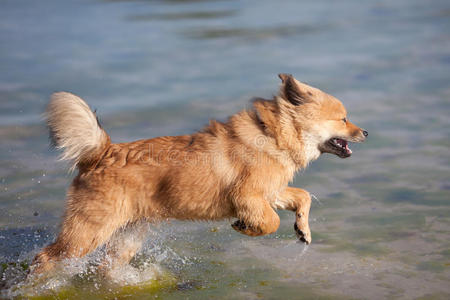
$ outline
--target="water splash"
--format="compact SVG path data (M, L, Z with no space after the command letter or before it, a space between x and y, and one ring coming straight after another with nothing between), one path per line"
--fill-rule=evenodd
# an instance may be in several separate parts
M283 251L287 251L289 253L297 253L297 251L299 247L299 245L303 245L303 247L300 253L295 255L294 257L291 255L285 257L287 257L291 260L296 261L301 259L306 253L308 249L309 245L306 244L298 240L294 240L287 242L287 244L281 248L283 248Z
M321 206L323 206L322 202L317 198L319 197L317 197L313 194L310 193L312 199L316 200L317 203Z
M189 259L180 255L173 249L166 245L167 235L154 231L149 234L151 242L144 244L143 248L129 264L107 268L101 268L105 261L111 261L108 257L105 247L98 249L86 257L66 259L60 262L50 274L44 274L27 278L28 264L33 251L28 253L28 258L19 263L3 264L2 276L8 278L8 282L3 281L5 285L1 287L0 298L27 297L25 298L42 297L83 298L95 296L104 297L115 297L133 294L139 291L156 292L162 288L175 286L177 281L175 275L164 265L173 265L182 268L185 264L189 264Z

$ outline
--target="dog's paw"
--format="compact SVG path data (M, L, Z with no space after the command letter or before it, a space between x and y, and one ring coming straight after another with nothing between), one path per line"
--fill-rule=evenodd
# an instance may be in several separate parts
M299 240L303 242L308 245L309 244L311 243L311 234L309 230L305 231L305 232L299 229L296 222L295 224L294 222L294 229Z
M231 225L233 228L234 229L240 233L250 236L258 236L263 235L262 231L258 228L255 228L244 223L244 221L240 220L238 220Z
M247 229L247 225L241 220L238 220L231 225L233 229L234 229L239 232L245 231Z

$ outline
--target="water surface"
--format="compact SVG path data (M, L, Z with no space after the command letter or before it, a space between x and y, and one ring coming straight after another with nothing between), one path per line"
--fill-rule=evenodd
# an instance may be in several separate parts
M36 294L50 297L205 299L325 299L330 298L383 299L449 299L450 270L450 206L450 87L450 4L446 1L401 0L397 1L279 1L37 1L5 0L0 3L0 225L1 297ZM354 156L345 160L325 155L295 177L293 185L307 189L319 199L313 203L311 214L313 243L307 247L296 242L293 228L294 214L280 211L281 225L277 233L266 237L252 238L233 232L228 221L209 223L171 222L153 226L145 247L133 262L133 268L123 272L125 284L109 285L94 276L89 268L102 253L72 264L69 271L43 286L20 290L29 262L41 247L54 239L63 210L65 190L71 178L64 163L56 162L57 154L49 150L46 128L39 118L51 93L60 90L71 91L81 96L96 108L104 126L115 142L165 135L180 135L200 129L212 118L221 120L247 106L253 96L270 97L277 92L279 72L289 73L340 98L348 108L350 120L370 131L368 143L353 146Z

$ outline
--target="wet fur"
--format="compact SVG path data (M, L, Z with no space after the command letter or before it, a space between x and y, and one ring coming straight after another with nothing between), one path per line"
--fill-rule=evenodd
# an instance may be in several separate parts
M67 193L67 205L60 231L56 241L43 249L33 261L32 273L36 274L51 270L56 262L68 257L81 257L106 243L116 264L127 263L139 248L143 234L138 234L139 238L133 238L133 243L124 243L121 234L141 225L145 221L153 222L173 218L183 220L218 220L232 218L239 219L231 226L238 231L251 236L266 235L276 231L281 221L274 209L287 209L296 212L296 229L300 239L309 244L311 237L308 221L311 199L307 191L297 188L287 187L296 171L305 167L322 153L321 145L332 136L341 136L353 141L364 141L361 129L350 123L343 124L342 117L346 115L345 108L337 99L318 90L299 82L289 74L279 74L282 83L279 95L270 100L254 99L252 109L242 111L232 116L225 122L212 121L202 131L189 135L160 137L127 143L113 144L104 130L100 127L94 114L83 100L69 93L54 93L47 110L47 120L55 146L62 149L62 158L71 160L78 172Z

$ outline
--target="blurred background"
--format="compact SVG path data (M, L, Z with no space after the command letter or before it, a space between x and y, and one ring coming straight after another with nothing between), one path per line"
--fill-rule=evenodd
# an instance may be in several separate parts
M41 1L1 0L0 5L0 185L0 296L7 297L20 294L15 287L23 280L28 264L40 247L54 239L63 210L65 191L72 177L64 162L57 162L57 152L49 150L47 131L40 117L50 96L55 91L70 91L84 98L97 112L106 130L116 142L167 135L180 135L199 130L211 119L225 120L227 116L247 107L251 98L257 96L269 98L276 93L279 85L278 73L292 73L296 78L338 97L347 107L349 119L370 132L368 143L353 146L353 156L345 160L325 155L296 177L292 185L304 188L316 196L311 212L312 244L308 247L295 242L293 213L280 212L282 223L277 233L266 237L252 238L233 232L229 221L210 223L173 222L153 227L148 243L135 263L141 268L147 261L162 267L176 278L173 286L148 291L137 283L123 295L130 298L147 298L188 299L324 299L329 298L388 299L449 299L450 270L450 2L412 0L220 1L93 1ZM81 292L105 298L112 296L92 287L90 281L70 279L64 282L79 298Z

